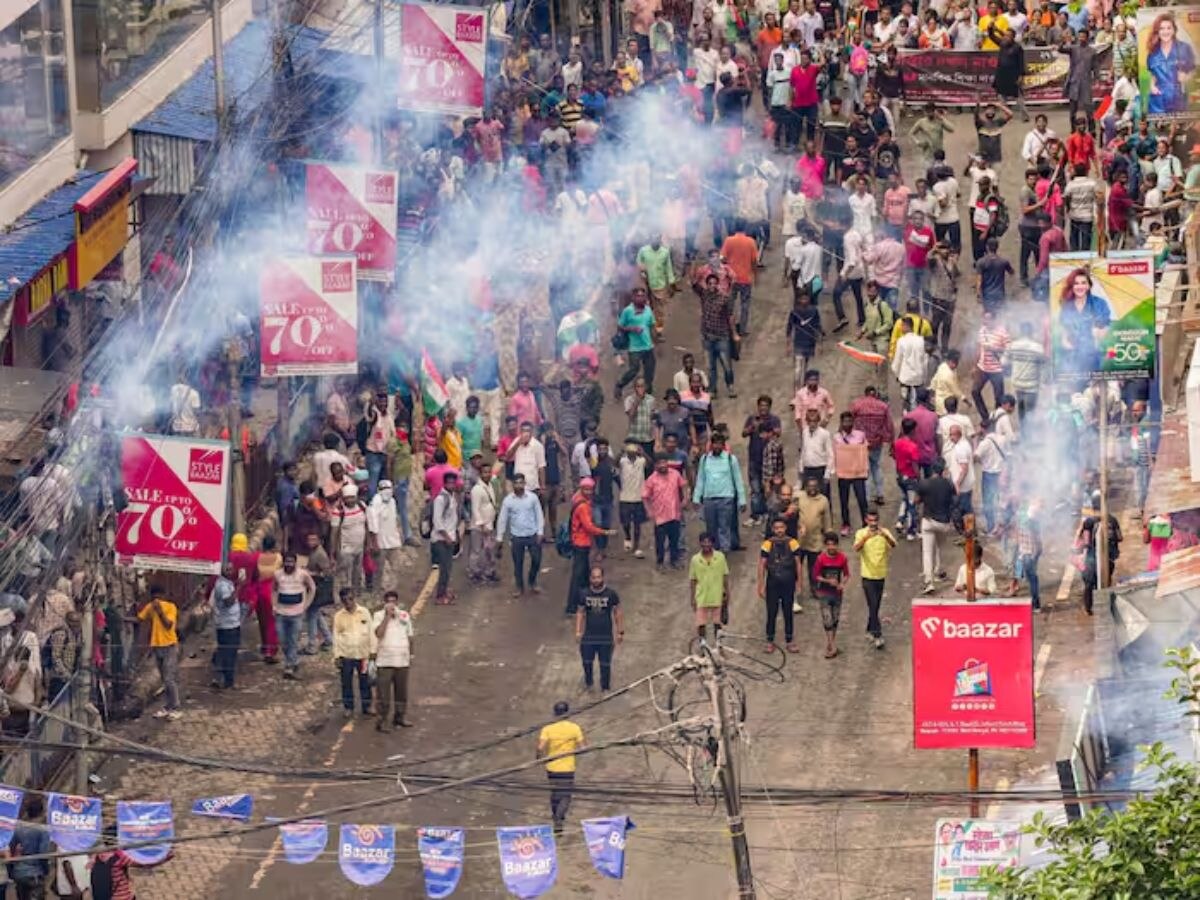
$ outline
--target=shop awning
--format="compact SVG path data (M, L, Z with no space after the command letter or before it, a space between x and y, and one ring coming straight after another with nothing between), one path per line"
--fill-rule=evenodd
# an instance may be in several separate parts
M72 181L51 193L0 234L0 304L9 303L16 293L56 259L70 248L76 237L75 204L105 177L107 173L81 170Z
M153 134L199 142L213 143L217 135L215 104L216 95L213 63L210 58L185 82L151 113L131 126L133 134ZM270 24L251 20L224 48L225 91L228 104L241 115L258 108L270 99L273 85L271 76L272 54ZM287 30L293 64L319 50L327 36L325 32L305 27L294 27ZM147 171L143 165L141 175L158 175L162 173Z

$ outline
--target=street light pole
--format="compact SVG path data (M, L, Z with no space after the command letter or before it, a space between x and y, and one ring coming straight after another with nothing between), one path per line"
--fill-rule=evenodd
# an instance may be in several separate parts
M708 650L709 666L706 680L713 707L719 735L715 749L719 780L725 805L738 885L738 897L744 900L755 900L756 896L749 849L741 807L740 790L734 763L734 733L736 726L729 718L727 706L726 680L719 658L721 652L718 646L715 652Z
M967 514L963 517L966 578L966 598L968 602L977 602L975 558L976 539L975 532L975 518L973 514ZM980 781L979 748L971 747L968 751L968 789L971 794L969 802L969 813L972 818L978 818L980 814L980 807L977 795L979 790Z

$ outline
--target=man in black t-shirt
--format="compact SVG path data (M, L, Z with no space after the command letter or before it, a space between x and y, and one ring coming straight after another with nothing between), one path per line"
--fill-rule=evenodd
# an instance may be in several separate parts
M607 692L611 687L611 663L614 646L622 642L624 635L624 622L619 598L616 592L606 586L603 569L597 565L590 570L588 586L581 595L575 623L576 638L579 642L584 676L585 690L591 691L593 687L593 662L598 656L601 692Z
M940 458L933 460L931 477L920 481L917 486L917 494L921 511L921 529L924 588L923 593L927 595L934 593L934 576L943 580L946 576L941 557L941 543L945 536L955 533L953 522L953 513L957 500L953 483L944 476L945 462Z

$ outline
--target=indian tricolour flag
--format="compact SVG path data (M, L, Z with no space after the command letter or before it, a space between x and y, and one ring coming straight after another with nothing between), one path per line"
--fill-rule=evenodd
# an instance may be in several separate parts
M426 415L436 415L448 404L449 396L447 389L443 380L427 351L423 349L420 377L420 381L422 388L424 411Z

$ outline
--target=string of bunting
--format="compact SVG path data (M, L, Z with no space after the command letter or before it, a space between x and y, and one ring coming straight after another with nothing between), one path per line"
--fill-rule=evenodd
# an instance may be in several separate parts
M501 874L506 889L517 898L535 898L547 892L556 882L558 867L555 834L550 824L496 828ZM168 859L175 834L173 809L171 801L116 801L117 845L138 865L155 865ZM339 826L337 855L340 872L355 885L372 886L380 883L392 872L396 857L396 827L391 825L343 824ZM50 838L63 853L87 853L99 842L103 821L103 798L48 793L47 826ZM428 826L417 829L417 847L423 870L427 898L445 898L454 893L461 879L465 861L465 828ZM623 879L626 834L635 827L627 814L582 820L583 833L593 865L602 876ZM324 854L329 838L329 822L314 819L277 825L286 862L297 865L309 864ZM245 793L198 799L191 806L191 815L245 822L253 817L254 797ZM7 848L11 843L23 803L24 791L0 784L0 847Z

